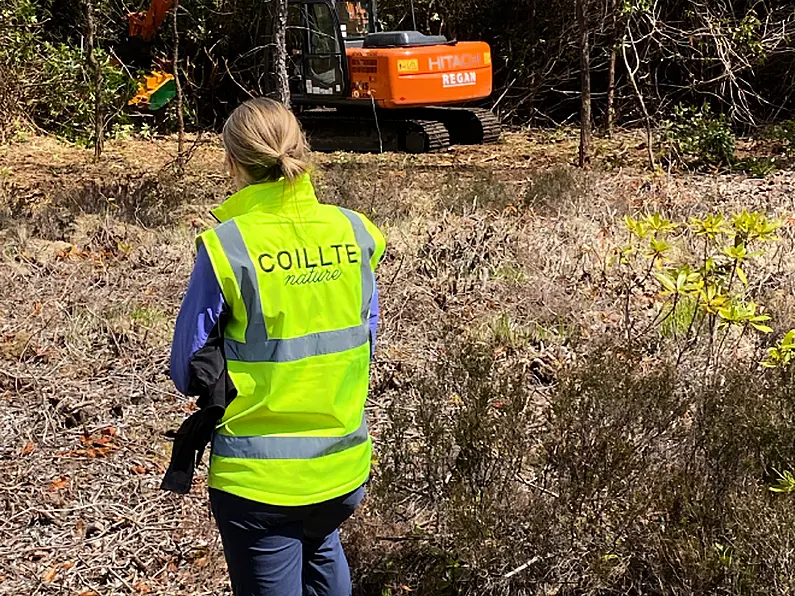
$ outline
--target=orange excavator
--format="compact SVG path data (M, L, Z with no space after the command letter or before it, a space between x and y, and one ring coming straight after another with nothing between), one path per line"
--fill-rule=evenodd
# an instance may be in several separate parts
M477 144L495 141L500 135L499 121L489 110L468 106L487 97L492 93L492 68L490 47L484 42L461 42L414 31L383 31L379 21L376 0L288 0L288 20L286 43L291 101L314 149L322 150L429 152L440 150L452 144ZM129 14L129 35L151 41L173 7L173 0L151 0L148 11ZM141 86L136 105L157 106L169 98L174 77L155 71Z
M430 36L414 31L381 31L375 0L341 1L327 0L289 0L287 42L291 99L314 148L321 150L381 151L392 150L416 153L440 150L451 144L477 144L495 141L501 132L499 122L489 110L463 106L486 98L492 93L492 68L490 47L485 42L460 42L440 36Z

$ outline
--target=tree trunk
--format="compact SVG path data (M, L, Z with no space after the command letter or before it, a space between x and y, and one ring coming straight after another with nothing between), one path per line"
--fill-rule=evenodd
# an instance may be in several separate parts
M590 160L590 148L592 131L591 114L591 97L590 64L589 30L585 4L588 0L575 0L578 25L580 37L581 69L581 134L579 154L579 165L583 168Z
M608 87L606 113L606 130L609 138L613 139L615 114L614 108L615 94L615 81L617 58L617 43L618 39L617 24L617 9L616 0L611 0L609 9L611 22L610 25L610 48L608 78Z
M283 103L286 107L290 108L290 95L287 62L286 34L288 11L287 0L276 0L276 9L274 17L274 65L276 81L276 99Z
M86 32L87 62L93 75L94 93L94 160L98 161L102 154L104 142L103 86L103 75L102 68L96 57L95 50L96 24L95 25L93 0L84 0Z
M183 169L184 163L185 130L183 108L183 98L182 87L179 72L179 42L178 13L180 5L179 0L175 0L172 14L173 34L173 67L176 90L176 102L178 129L178 143L177 168Z

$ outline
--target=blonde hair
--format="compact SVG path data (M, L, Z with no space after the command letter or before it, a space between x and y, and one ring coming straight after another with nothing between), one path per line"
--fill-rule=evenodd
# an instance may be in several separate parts
M308 171L308 146L303 132L294 114L281 103L267 98L257 98L247 101L235 109L224 125L222 136L227 155L242 172L248 183L253 184L278 180L282 177L292 182Z

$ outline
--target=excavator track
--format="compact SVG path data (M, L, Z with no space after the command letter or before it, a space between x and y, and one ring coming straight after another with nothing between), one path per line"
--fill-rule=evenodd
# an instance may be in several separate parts
M442 150L448 147L451 143L451 141L447 127L441 122L430 120L418 120L414 119L402 121L407 126L407 137L406 150L411 153L419 153L434 152Z
M497 141L501 133L501 126L497 117L489 110L481 108L437 107L421 109L422 116L428 119L438 120L444 124L448 130L451 144L458 145L471 145L492 143Z
M424 153L440 151L452 144L472 145L496 142L499 138L501 130L500 121L488 110L480 108L440 107L430 107L401 110L380 110L374 114L370 110L350 109L313 109L300 112L299 117L309 137L313 149L320 151L384 152L389 151L415 153Z
M313 109L301 112L298 116L314 150L321 151L334 151L341 150L359 152L401 151L411 153L425 153L443 150L451 144L447 125L435 119L416 118L402 112L379 112L375 115L371 112L346 110Z

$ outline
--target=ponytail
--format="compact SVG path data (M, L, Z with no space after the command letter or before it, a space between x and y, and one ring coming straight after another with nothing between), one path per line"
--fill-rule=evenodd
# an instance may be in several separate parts
M308 156L308 147L305 136L294 114L279 102L265 98L255 98L244 103L234 110L224 125L222 136L224 145L229 157L241 170L249 184L274 181L283 178L292 182L307 172L309 167Z

